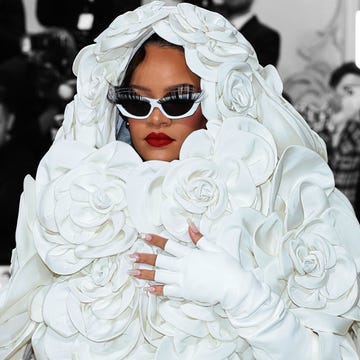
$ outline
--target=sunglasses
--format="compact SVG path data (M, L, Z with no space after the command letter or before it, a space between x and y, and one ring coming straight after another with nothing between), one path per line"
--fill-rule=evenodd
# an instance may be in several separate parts
M126 117L137 119L145 119L150 116L154 109L158 108L164 116L172 120L184 118L193 115L199 106L204 96L203 92L192 92L175 94L171 94L160 99L155 99L142 96L139 95L133 91L122 91L117 92L116 105L122 115Z

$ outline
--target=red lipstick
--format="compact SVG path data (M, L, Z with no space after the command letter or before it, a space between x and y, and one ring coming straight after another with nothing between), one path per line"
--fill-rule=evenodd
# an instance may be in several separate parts
M146 136L145 141L150 145L156 147L162 147L167 145L173 142L174 140L167 135L163 133L156 133L152 132Z

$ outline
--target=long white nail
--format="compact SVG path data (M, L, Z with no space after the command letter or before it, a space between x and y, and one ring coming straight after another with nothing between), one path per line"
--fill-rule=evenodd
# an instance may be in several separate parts
M152 237L150 234L142 233L139 234L140 239L147 241L151 241Z
M192 231L197 234L200 233L199 229L197 227L192 221L191 219L187 218L187 222Z
M127 271L128 274L132 276L137 276L141 274L140 270L136 269L131 269Z
M128 255L128 260L131 262L136 263L140 258L138 254L135 253L133 254Z
M144 290L146 292L153 294L155 293L155 287L151 286L149 287L145 287Z

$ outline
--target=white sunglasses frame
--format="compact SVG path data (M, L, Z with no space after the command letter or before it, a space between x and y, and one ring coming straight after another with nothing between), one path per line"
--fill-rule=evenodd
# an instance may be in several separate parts
M158 108L163 115L172 120L180 119L191 116L195 113L201 102L204 97L204 92L199 92L194 94L201 94L194 102L191 108L184 114L176 116L173 116L166 113L165 109L163 109L162 104L158 102L164 98L157 99L141 96L139 99L149 103L151 107L149 111L146 115L142 116L137 116L128 112L121 104L115 104L121 114L126 117L139 120L143 120L148 118L152 113L155 108Z

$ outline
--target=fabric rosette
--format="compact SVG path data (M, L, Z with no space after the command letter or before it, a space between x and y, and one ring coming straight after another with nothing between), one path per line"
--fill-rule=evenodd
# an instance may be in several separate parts
M256 189L248 170L243 162L229 162L222 164L216 164L211 160L203 158L191 158L178 161L176 160L163 166L158 162L148 162L138 170L132 173L127 190L127 197L136 200L129 207L130 215L136 227L145 232L152 232L167 237L173 237L178 240L191 242L187 233L189 218L199 226L200 221L209 221L219 219L231 210L228 187L232 185L231 181L240 176L244 179L241 186L235 187L233 192L244 206L254 203L256 196Z
M178 4L176 12L170 13L169 17L166 21L154 23L154 31L167 40L176 44L184 46L187 62L191 70L207 81L216 81L216 73L212 70L226 61L227 62L231 59L235 62L248 61L256 70L259 66L253 49L250 44L245 39L226 19L213 12L199 8L191 4Z
M189 219L199 226L201 231L205 234L209 234L212 230L212 224L216 224L223 217L228 215L239 208L247 207L259 209L269 202L268 196L269 180L274 170L277 162L275 142L268 130L252 118L228 118L218 135L215 142L207 131L201 130L192 133L186 140L181 149L180 160L167 163L156 161L150 161L143 164L131 174L127 188L127 197L133 199L129 206L130 214L136 227L141 231L162 234L186 242L190 241L187 232Z
M269 180L275 169L277 162L277 155L275 142L268 130L252 118L239 116L226 119L215 139L206 131L198 131L191 134L184 143L180 155L180 163L186 164L186 161L204 161L203 166L209 161L209 169L215 168L219 178L212 175L206 178L215 179L222 185L218 189L225 189L228 200L226 211L222 211L222 215L227 216L241 208L253 208L264 212L269 203ZM174 202L179 204L181 209L186 206L181 204L179 193L187 194L188 190L185 185L191 184L197 177L181 169L178 176L167 176L169 183L175 187L166 190L169 199L178 199ZM210 223L219 223L222 216L215 217L211 215L208 208L205 216L195 214L195 218L202 219L195 223L200 226L200 230L208 233L210 229ZM201 204L200 200L191 195L183 195L189 205L191 201ZM179 183L186 173L189 180ZM201 186L193 188L207 189ZM173 164L177 167L181 165Z
M273 211L257 229L254 238L254 254L258 265L262 268L265 281L288 302L293 303L290 307L310 327L316 330L322 330L325 322L333 322L333 332L341 333L343 324L338 324L338 317L344 315L356 307L358 300L357 265L354 259L358 257L357 243L360 234L355 217L351 210L346 211L346 199L337 192L330 169L320 156L312 151L302 147L294 146L287 149L280 160L277 170L274 175L272 199ZM349 224L349 233L340 224Z
M157 350L154 358L159 360L188 358L193 359L201 358L215 360L235 357L244 352L249 347L247 343L238 336L235 330L226 318L223 310L216 306L205 306L180 300L162 299L150 297L147 305L147 312L142 314L145 316L142 320L143 331L146 338Z
M232 212L234 207L251 206L256 202L256 188L245 162L228 160L227 162L217 163L207 159L193 159L185 159L181 161L173 163L165 177L162 187L164 198L161 214L161 218L166 229L179 240L190 241L187 234L188 230L187 219L191 219L199 228L205 234L210 234L213 225L223 217Z
M97 356L93 354L88 358L94 359L106 356L124 358L132 351L140 337L140 323L138 317L139 298L141 282L129 276L126 271L132 266L127 256L130 252L140 251L141 243L126 253L102 258L96 260L73 276L60 277L50 288L47 292L43 302L42 311L44 325L40 327L34 335L33 342L35 351L45 355L57 353L54 349L59 349L62 358L71 358L75 354L83 355L92 348ZM66 348L70 338L72 346Z
M218 81L216 84L217 102L218 110L224 119L231 117L242 115L250 115L255 118L256 118L255 96L252 83L252 72L250 67L246 62L238 63L228 63L219 67L218 74Z
M79 142L63 141L55 144L44 158L40 164L36 179L38 199L37 209L38 219L35 229L36 247L41 257L51 270L58 274L68 275L77 272L95 259L110 256L121 253L129 249L136 239L137 234L128 217L125 189L126 181L129 172L142 161L129 145L118 142L111 143L98 150L89 147Z

